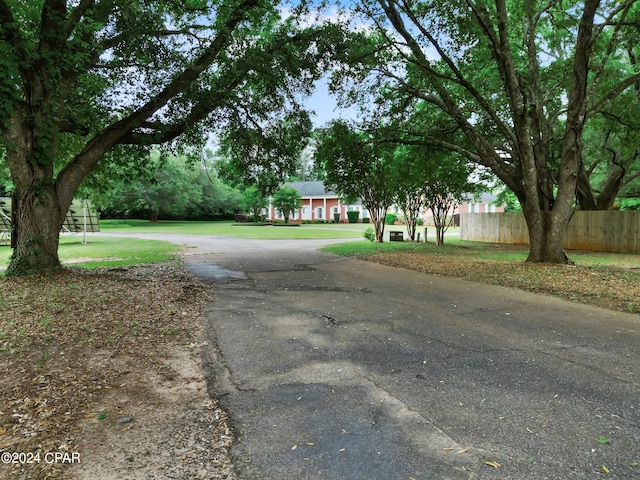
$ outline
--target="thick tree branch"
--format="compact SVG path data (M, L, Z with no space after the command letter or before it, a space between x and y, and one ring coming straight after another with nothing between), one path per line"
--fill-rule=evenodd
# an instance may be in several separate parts
M46 0L42 9L41 24L39 35L40 43L39 50L42 55L50 55L54 53L60 54L64 49L66 37L62 28L67 13L65 0ZM50 59L45 60L50 61Z
M56 183L66 185L71 188L58 189L58 195L72 195L84 177L99 161L104 153L119 143L171 100L199 77L216 59L227 43L232 33L240 23L246 19L248 13L258 5L258 0L243 0L228 17L208 46L192 65L173 78L164 89L135 111L121 120L111 125L96 135L72 161L67 164L59 174ZM72 200L65 198L61 202Z
M605 66L611 55L617 45L622 24L618 22L614 25L614 29L608 42L603 56L598 66L593 69L593 73L591 81L591 87L589 92L587 98L591 98L595 90L600 78L604 71ZM622 5L622 12L621 17L625 19L635 0Z
M583 12L579 24L572 69L571 81L568 96L568 103L565 133L562 144L561 166L558 175L557 200L563 204L573 201L576 195L580 190L580 174L584 171L581 150L579 144L583 131L586 118L585 108L588 84L589 61L594 40L593 31L594 20L600 0L585 0Z
M445 86L441 83L436 75L430 75L432 85L440 98L445 111L455 120L465 135L478 151L481 152L481 156L488 158L495 156L495 149L477 131L460 109L457 102L451 95ZM419 61L422 67L429 73L434 71L433 67L420 46L412 34L408 31L396 6L395 0L378 0L385 13L398 33L403 37L413 54Z
M455 79L446 77L461 86L470 93L472 97L476 100L483 110L494 123L504 136L513 140L511 131L498 116L495 109L491 106L487 100L467 79L450 56L444 50L440 44L431 33L418 20L411 9L406 0L403 0L404 7L403 11L411 20L413 24L429 41L434 47L442 59L447 65L454 75ZM437 73L432 71L432 74Z
M72 10L69 15L65 24L64 30L64 34L65 38L69 38L73 31L79 23L89 10L94 8L95 4L95 0L81 0L79 4L74 8Z
M59 122L58 128L61 133L72 133L84 136L89 134L90 130L88 126L73 120L66 119Z
M12 46L13 50L18 57L18 70L24 83L29 77L26 67L28 55L27 49L24 44L24 38L16 25L15 19L11 10L6 1L7 0L0 0L0 20L2 27L3 36L2 37L3 41Z
M620 83L615 87L608 92L602 99L593 106L587 110L586 117L589 118L600 111L629 87L640 82L640 73L636 73L626 79Z
M0 24L2 25L3 41L10 45L16 50L23 48L23 38L19 30L16 25L14 16L6 0L0 0Z

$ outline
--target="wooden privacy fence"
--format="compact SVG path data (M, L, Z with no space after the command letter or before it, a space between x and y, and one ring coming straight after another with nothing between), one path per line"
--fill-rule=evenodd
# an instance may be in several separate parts
M564 247L568 249L631 253L640 253L640 211L576 211L572 217L563 241ZM464 240L517 244L529 244L528 229L522 213L474 213L472 214L461 214L460 225L460 237Z

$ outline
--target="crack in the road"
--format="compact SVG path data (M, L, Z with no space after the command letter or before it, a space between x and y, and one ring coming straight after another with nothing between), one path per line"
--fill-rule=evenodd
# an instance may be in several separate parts
M557 348L555 349L533 349L538 353L557 358L567 363L578 366L607 377L620 381L620 382L640 388L640 383L632 381L631 379L627 379L620 376L616 373L605 369L595 365L592 365L577 361L563 356L553 355L559 351L567 351L569 348ZM573 348L580 347L586 348L590 345L577 345Z
M352 292L355 290L352 288L340 287L333 286L311 285L305 285L287 286L289 287L273 285L272 290L274 293L295 291L298 292L315 292L313 291L322 292ZM359 291L365 291L364 289Z

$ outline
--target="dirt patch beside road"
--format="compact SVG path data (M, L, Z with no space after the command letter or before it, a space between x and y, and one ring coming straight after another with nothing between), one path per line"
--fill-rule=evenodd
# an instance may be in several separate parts
M15 452L15 463L7 462L0 465L0 479L87 478L116 479L181 478L227 479L236 478L226 452L233 439L226 415L208 395L201 366L202 324L205 300L211 297L210 290L185 273L178 262L91 271L72 269L58 276L2 279L3 296L0 300L3 314L0 320L0 369L8 374L0 382L0 451L4 454Z

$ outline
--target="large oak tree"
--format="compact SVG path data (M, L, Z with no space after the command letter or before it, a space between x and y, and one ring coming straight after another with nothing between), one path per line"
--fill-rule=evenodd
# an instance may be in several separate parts
M202 142L203 135L248 124L273 131L288 112L296 112L299 94L309 90L323 67L322 59L340 41L324 42L323 36L339 32L334 26L302 28L296 20L305 7L299 4L293 14L285 17L273 2L262 0L73 0L0 0L0 128L5 159L15 186L14 251L7 274L58 268L58 235L64 216L83 179L105 158L133 158L129 155L111 155L114 151L130 153L129 147L147 150L154 145Z
M413 115L418 105L427 104L423 112L445 120L437 128L403 133L404 137L413 135L414 141L450 150L492 170L515 194L522 206L529 230L530 244L529 261L568 262L562 246L564 232L576 206L576 195L583 205L610 204L611 193L624 186L623 171L633 158L635 148L617 150L627 161L612 153L609 173L605 164L601 190L596 192L589 176L597 170L591 167L598 159L584 159L585 130L589 122L609 112L616 99L639 87L640 77L635 60L640 52L636 39L640 18L640 4L635 0L591 0L566 2L557 0L359 0L359 8L376 26L375 35L362 35L367 38L354 52L351 67L340 74L351 76L356 72L377 91L404 108L404 115ZM610 132L622 139L627 131L623 120ZM456 138L463 137L462 141L451 142L440 133L445 126ZM351 91L352 97L366 90L361 84ZM607 147L621 144L609 136Z

